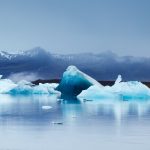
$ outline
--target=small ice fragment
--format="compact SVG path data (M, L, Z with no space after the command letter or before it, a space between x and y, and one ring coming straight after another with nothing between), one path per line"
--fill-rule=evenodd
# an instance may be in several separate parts
M52 106L42 106L42 110L43 109L47 110L52 108Z
M88 99L83 99L83 102L92 101L94 100Z
M3 75L0 75L0 79L1 79Z
M52 124L59 125L63 125L63 122L52 122Z
M121 75L118 75L117 80L116 78L115 84L119 84L122 80L122 79Z

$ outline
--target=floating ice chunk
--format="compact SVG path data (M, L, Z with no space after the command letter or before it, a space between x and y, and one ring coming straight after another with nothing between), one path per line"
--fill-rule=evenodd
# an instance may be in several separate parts
M16 84L10 80L8 79L0 79L0 94L4 94L7 93L14 88L17 87L17 84Z
M63 125L63 122L57 122L53 121L52 124L57 125Z
M115 83L111 88L110 91L114 93L117 93L123 96L124 97L130 97L130 98L132 97L137 98L135 97L139 98L137 97L141 98L145 98L150 96L150 90L147 86L142 83L138 81L134 81L122 82L118 82L120 77L120 81L121 79L121 75L119 78L119 75Z
M97 99L111 98L115 98L116 94L115 96L111 91L111 89L109 92L109 86L102 87L96 86L98 85L94 85L90 87L86 90L84 90L76 97L79 99L83 100L85 102L91 100L91 101Z
M115 84L117 84L121 82L122 80L122 79L121 75L118 75L117 80L116 78Z
M45 105L47 106L42 106L42 109L47 110L52 109L52 106Z
M44 84L41 83L38 85L33 86L33 85L29 83L27 85L27 82L24 82L26 84L23 84L23 82L22 83L17 85L15 88L12 89L7 93L15 95L16 94L22 94L26 95L35 94L57 94L59 97L61 94L60 92L55 90L54 88L54 84L52 84L52 85L48 83Z
M54 85L55 84L46 83L44 84L40 83L39 85L34 87L33 89L33 93L36 94L56 94L61 95L61 93L60 92L55 90Z
M78 69L76 68L78 67L73 66L69 66L63 74L63 77L59 85L56 89L59 91L61 91L63 97L64 96L77 96L80 92L81 94L81 91L86 89L90 87L92 85L98 85L96 86L101 87L103 86L94 79L89 76Z
M0 75L0 79L1 79L3 75Z
M49 86L50 87L54 89L59 85L58 83L45 83L46 86L48 84Z
M17 83L12 82L10 79L0 79L0 94L9 94L13 95L20 94L24 95L37 94L57 94L58 98L61 94L60 92L55 90L55 88L59 85L54 83L50 84L49 83L43 84L35 85L30 82L23 80Z
M88 99L83 99L83 102L90 102L94 100Z
M127 98L146 98L150 97L150 90L147 86L140 82L136 81L130 81L128 82L121 82L118 84L116 84L111 87L111 91L114 93L118 93L123 98L129 99Z
M116 99L116 98L120 99L120 98L124 100L133 99L145 99L150 98L150 89L145 85L140 82L136 81L121 82L122 79L120 75L119 75L114 85L113 86L109 86L99 87L95 85L90 87L86 90L83 90L77 97L80 99L90 99L92 100L106 98Z

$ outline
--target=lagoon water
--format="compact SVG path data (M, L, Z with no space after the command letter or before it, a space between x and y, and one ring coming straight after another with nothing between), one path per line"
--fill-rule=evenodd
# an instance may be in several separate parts
M18 96L0 95L0 150L51 150L49 149L58 150L89 150L93 149L97 150L101 149L106 150L134 150L132 149L141 150L150 150L150 100L133 100L129 101L115 100L106 100L92 101L82 102L74 100L70 101L68 100L58 101L55 95L49 96L46 95L42 96Z

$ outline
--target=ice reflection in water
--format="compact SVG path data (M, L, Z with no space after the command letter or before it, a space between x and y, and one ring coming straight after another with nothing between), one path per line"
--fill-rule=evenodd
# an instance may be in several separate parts
M108 100L93 101L87 102L82 102L74 100L70 101L58 101L55 96L29 96L31 97L2 95L0 97L0 139L1 143L0 146L0 150L7 149L15 149L24 150L29 149L34 150L34 149L38 150L42 149L49 150L50 148L63 150L64 149L97 149L101 148L106 149L120 149L119 145L122 149L149 149L150 145L149 143L150 135L150 100L143 101L135 100L130 101ZM51 106L51 109L42 109L42 106ZM59 123L62 122L62 124L54 124L51 122L55 122Z

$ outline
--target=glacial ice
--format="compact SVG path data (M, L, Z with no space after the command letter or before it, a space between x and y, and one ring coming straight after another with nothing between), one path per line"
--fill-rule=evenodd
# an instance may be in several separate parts
M0 94L4 94L11 90L12 89L18 86L16 85L18 84L16 84L10 80L8 79L0 79Z
M69 66L63 74L63 77L59 85L56 89L61 92L62 96L63 98L63 96L67 97L72 96L70 97L75 96L77 96L80 92L81 94L81 91L86 89L90 87L91 85L95 85L99 87L101 87L103 86L94 79L89 76L78 69L77 67L73 66Z
M56 94L60 96L61 94L60 92L55 90L55 88L59 85L55 83L48 84L50 83L43 84L41 82L39 85L35 85L30 82L23 80L17 83L15 83L12 81L8 79L0 79L0 94L9 94L13 95L20 94L24 95L39 94Z
M150 89L145 85L138 81L134 81L122 82L122 78L120 74L118 77L115 82L114 85L110 86L103 86L94 79L84 73L78 69L74 66L69 66L65 72L63 73L63 77L60 83L61 84L51 83L46 83L44 84L40 83L39 85L35 85L30 82L23 80L17 83L14 82L9 79L2 79L2 77L0 74L0 94L5 94L16 95L20 94L22 95L43 94L55 94L59 97L62 96L62 98L67 98L72 99L77 97L79 99L87 101L103 99L120 99L124 100L135 99L146 99L150 98Z
M96 85L94 85L90 87L86 90L83 90L77 97L77 98L82 99L100 99L104 98L109 99L120 99L124 100L135 99L145 99L150 98L150 89L145 85L140 82L136 81L121 82L122 80L121 75L119 75L114 85L112 86L107 86L99 87Z

